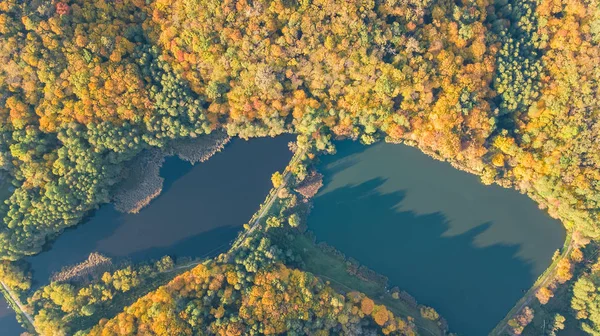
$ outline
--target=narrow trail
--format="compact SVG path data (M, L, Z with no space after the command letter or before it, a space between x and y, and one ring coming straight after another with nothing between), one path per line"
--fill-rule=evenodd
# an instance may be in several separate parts
M241 242L257 228L260 221L266 214L278 197L279 191L286 186L291 174L290 168L302 154L295 154L291 161L285 169L282 183L269 197L267 201L261 208L258 215L249 223L250 227L247 231L238 238L230 242L221 245L205 254L201 259L177 266L172 269L162 272L163 273L168 273L198 265L206 261L205 257L222 248L228 245L233 247L226 253L229 253L237 248L237 244Z
M554 264L553 269L547 272L543 279L537 281L537 283L522 297L508 314L492 331L490 335L498 336L502 335L505 331L508 325L508 321L514 317L517 314L523 310L534 298L534 296L540 288L542 288L553 278L558 262L568 256L571 251L574 243L573 234L569 243L565 251L561 256Z
M298 159L299 155L295 155L286 168L283 179L283 181L279 187L270 195L268 201L260 208L258 216L249 223L251 227L241 236L233 242L232 248L228 253L237 248L237 243L241 242L259 226L260 220L264 217L278 197L279 191L286 186L291 174L290 166ZM31 315L27 313L24 307L20 301L8 287L2 282L0 283L12 300L16 304L20 311L21 312L15 312L25 317L33 329L35 329ZM201 259L177 266L169 270L160 273L169 273L196 266L206 261L205 259ZM223 248L228 243L216 248L215 250ZM208 253L208 254L213 252L214 250Z
M12 301L17 305L21 312L17 312L15 313L20 314L26 318L33 329L34 331L35 329L34 322L32 317L26 311L19 299L4 283L5 282L0 282L0 283L4 289L9 295Z
M248 235L254 231L258 225L260 221L271 207L276 199L278 198L278 194L281 189L286 186L290 176L291 172L286 172L286 175L284 175L284 180L280 186L278 187L269 200L261 210L259 216L255 219L253 223L250 224L251 228L243 235L241 240L245 239Z
M242 241L257 228L260 221L265 215L278 197L278 194L281 189L286 186L291 174L289 167L294 163L297 157L297 155L290 163L286 169L283 182L270 196L267 202L261 207L259 215L250 223L251 227L241 236L233 242L232 250L237 247L235 244ZM2 282L0 283L12 300L16 304L20 311L16 313L25 317L33 329L34 331L35 329L32 316L28 314L20 301L8 287ZM163 273L169 273L199 265L200 264L206 261L206 259L201 259L177 266L169 270L162 272ZM228 243L216 248L215 250L222 248L231 243ZM214 250L208 253L209 254L213 252Z
M304 154L302 153L296 153L288 165L285 169L283 177L283 181L279 187L271 194L268 200L261 208L257 217L255 218L249 223L250 227L246 232L235 241L232 248L230 252L236 249L238 246L237 244L243 241L249 235L259 226L260 220L264 217L275 201L278 197L279 191L286 186L288 182L291 175L291 168L296 161Z

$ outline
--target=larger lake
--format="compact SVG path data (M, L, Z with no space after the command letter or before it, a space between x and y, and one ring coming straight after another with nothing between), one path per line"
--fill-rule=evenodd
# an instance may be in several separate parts
M560 222L551 218L526 196L515 191L496 186L484 186L476 176L455 169L447 163L437 161L408 146L380 143L367 147L352 142L340 142L337 155L323 157L318 169L325 175L324 187L314 199L314 208L308 220L309 227L316 235L318 241L324 241L370 268L388 277L390 286L397 286L413 295L420 303L434 307L449 323L450 329L462 335L485 335L503 318L515 303L549 265L554 251L563 245L566 233Z
M213 256L226 250L241 228L251 217L265 198L271 187L270 177L273 172L283 170L293 155L288 149L288 142L294 139L290 135L273 138L263 138L246 141L236 138L221 152L216 154L207 161L193 165L176 157L168 157L161 169L161 175L165 180L162 193L138 214L125 214L117 212L112 205L105 205L95 212L87 222L65 232L49 246L49 250L27 260L31 263L37 285L47 282L50 275L66 266L84 261L91 252L98 252L118 260L126 259L138 261L161 257L165 255L197 257Z

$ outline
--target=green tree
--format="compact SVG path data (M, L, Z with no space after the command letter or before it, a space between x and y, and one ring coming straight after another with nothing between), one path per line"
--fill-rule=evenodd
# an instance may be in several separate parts
M299 226L301 222L299 216L295 213L294 213L290 215L288 219L288 222L290 226L295 228Z
M279 188L284 182L284 180L283 175L279 172L274 172L271 178L272 183L275 188Z

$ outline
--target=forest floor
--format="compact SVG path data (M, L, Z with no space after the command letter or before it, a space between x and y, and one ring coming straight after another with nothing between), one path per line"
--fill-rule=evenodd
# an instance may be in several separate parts
M358 291L365 294L380 304L383 304L391 310L395 315L403 317L410 316L414 317L415 323L421 334L426 335L444 335L444 333L435 321L428 320L421 317L419 309L413 305L401 299L394 299L385 286L378 282L361 278L348 272L347 262L342 256L327 252L322 249L313 242L311 238L304 234L298 234L291 247L295 249L302 257L305 264L304 270L312 273L330 282L332 287L341 292Z

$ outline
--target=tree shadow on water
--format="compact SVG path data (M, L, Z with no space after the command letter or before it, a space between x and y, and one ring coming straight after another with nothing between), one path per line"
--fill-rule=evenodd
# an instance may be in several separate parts
M186 175L191 172L194 167L190 162L181 159L177 156L168 156L160 169L160 176L164 178L161 194L166 193L170 190L174 182L182 178Z
M241 229L241 226L223 226L194 235L178 242L174 245L161 247L156 247L134 252L127 257L135 262L154 259L158 259L166 255L200 258L210 258L227 251L230 245L237 236Z
M326 171L323 178L324 185L326 186L335 179L336 175L352 167L361 161L360 154L368 149L370 145L363 145L357 141L349 140L345 140L336 142L336 154L318 157L320 161L318 165L322 167L327 167L321 172L323 173Z
M325 241L348 256L356 259L364 265L388 277L390 286L397 286L413 295L420 303L432 306L449 322L451 330L466 335L483 335L488 333L532 284L534 280L531 276L531 265L518 258L519 245L494 245L486 247L478 247L474 245L475 238L491 226L491 222L482 223L471 228L463 234L455 236L443 236L450 226L442 212L416 216L415 212L398 210L405 197L405 192L398 191L382 195L377 189L386 181L382 178L376 178L357 185L343 187L315 198L314 207L309 219L309 226L319 241Z

